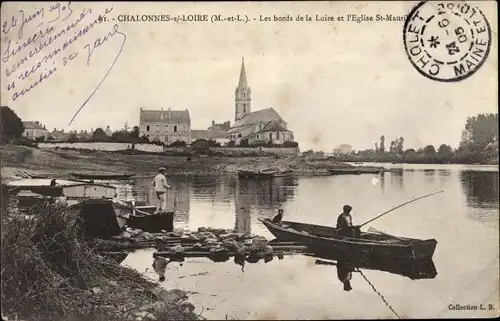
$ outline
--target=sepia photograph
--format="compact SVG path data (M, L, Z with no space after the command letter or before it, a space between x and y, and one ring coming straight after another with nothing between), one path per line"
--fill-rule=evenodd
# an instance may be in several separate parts
M1 2L0 43L1 316L6 321L154 321L183 320L307 320L496 318L500 317L498 90L498 11L495 1L343 1L123 2L103 1L23 2Z

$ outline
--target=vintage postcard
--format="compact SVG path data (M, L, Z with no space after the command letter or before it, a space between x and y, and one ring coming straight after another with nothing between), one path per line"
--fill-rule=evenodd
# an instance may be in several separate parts
M3 320L100 320L104 321L349 319L492 318L500 316L499 271L498 12L494 1L388 1L204 2L11 2L1 4L1 145L1 311Z

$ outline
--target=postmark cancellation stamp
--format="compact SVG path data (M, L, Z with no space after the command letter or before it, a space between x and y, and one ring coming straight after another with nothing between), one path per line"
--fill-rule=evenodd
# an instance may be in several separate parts
M485 16L477 6L464 1L456 2L432 2L422 1L409 14L404 24L403 39L406 53L410 61L417 71L426 77L436 81L447 82L459 81L469 77L479 70L488 57L491 44L491 29L488 21Z

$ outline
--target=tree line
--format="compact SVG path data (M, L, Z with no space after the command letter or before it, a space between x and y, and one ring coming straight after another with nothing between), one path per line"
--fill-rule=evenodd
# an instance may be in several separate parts
M404 149L404 138L400 137L391 141L387 150L386 147L386 138L383 134L374 144L374 149L369 149L357 151L353 151L347 154L338 154L334 156L336 160L340 161L359 162L384 162L417 163L432 163L447 164L451 163L472 164L478 163L485 164L498 164L498 114L488 113L490 114L480 114L468 118L461 135L459 146L457 149L453 149L450 145L442 144L436 149L434 145L428 145L423 148L417 149Z

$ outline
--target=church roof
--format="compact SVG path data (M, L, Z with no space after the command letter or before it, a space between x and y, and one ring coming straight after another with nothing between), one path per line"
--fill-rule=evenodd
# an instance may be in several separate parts
M172 109L164 110L147 110L141 109L140 114L140 122L173 122L186 123L190 123L190 115L188 110L170 110Z
M240 71L240 75L239 79L238 88L247 88L248 86L247 79L244 62L244 58L242 58L242 62Z
M218 139L225 138L227 134L223 131L219 130L191 130L191 137L193 141L197 139Z
M278 121L274 120L266 124L262 130L261 130L262 132L267 131L288 131L285 127L281 125Z
M240 120L236 121L232 127L237 127L249 125L261 122L267 122L275 120L275 121L279 121L283 122L283 120L279 114L272 108L267 108L250 113L246 114Z

